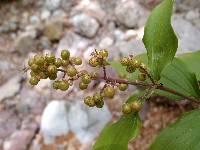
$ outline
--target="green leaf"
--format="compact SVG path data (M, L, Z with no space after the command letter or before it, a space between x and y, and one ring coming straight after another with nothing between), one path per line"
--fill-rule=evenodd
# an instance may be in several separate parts
M163 130L159 136L158 136L154 142L150 147L150 150L199 150L200 148L200 110L198 109L196 110L194 110L185 114L179 119L174 123L167 128Z
M165 86L169 88L177 91L185 95L197 98L197 99L200 98L200 92L195 74L190 72L190 71L187 67L182 61L177 58L175 58L171 64L166 67L163 71L161 75L162 77L160 81ZM157 90L157 92L158 94L166 96L170 98L178 100L181 99L181 98L172 94L163 91Z
M200 80L200 51L196 51L198 52L194 52L182 54L178 57L187 65L187 66L190 70L190 71L195 73L198 80Z
M144 32L143 42L147 50L148 60L149 65L151 72L152 75L155 80L159 80L160 79L160 75L165 66L170 63L173 59L177 50L178 44L178 40L171 25L171 17L173 9L173 0L165 0L153 10L146 24Z
M123 115L118 121L112 124L107 125L103 130L93 147L93 150L128 150L128 142L132 139L136 137L139 131L141 124L139 117L137 113L133 113L128 115ZM129 102L134 101L136 98L136 96L132 96L126 101Z

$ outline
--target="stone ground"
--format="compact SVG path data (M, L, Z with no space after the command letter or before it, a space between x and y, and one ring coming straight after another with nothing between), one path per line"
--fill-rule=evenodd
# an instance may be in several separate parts
M147 17L154 6L159 3L159 0L92 0L40 0L36 1L32 0L2 0L0 3L0 101L0 149L7 150L49 149L54 150L56 146L69 150L87 150L91 149L91 145L105 124L111 120L115 120L121 115L120 110L121 105L133 88L123 94L117 95L114 100L110 102L102 109L90 109L84 106L82 102L82 97L87 93L92 93L92 86L88 91L84 93L77 90L76 85L67 92L62 92L53 90L50 85L50 81L43 81L36 87L31 87L27 82L27 75L22 72L28 57L36 53L42 53L51 52L57 54L63 49L69 49L72 55L80 55L87 63L91 50L96 49L107 48L111 54L109 59L117 59L121 56L131 54L138 54L145 51L141 39L143 35L143 28ZM160 131L179 116L186 110L191 109L184 105L180 104L166 105L166 103L159 103L154 101L159 99L155 98L146 105L142 115L143 121L143 126L140 134L129 146L129 150L146 150L148 146ZM183 53L189 51L194 51L200 49L200 1L182 0L177 0L174 11L173 25L179 39L179 46L178 53ZM50 141L51 145L43 145ZM89 68L85 64L82 68ZM56 144L51 144L54 139ZM100 117L96 118L97 114Z

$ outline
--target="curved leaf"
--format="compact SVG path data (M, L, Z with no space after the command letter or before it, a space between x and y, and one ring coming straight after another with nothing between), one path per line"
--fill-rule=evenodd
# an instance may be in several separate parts
M155 80L159 80L160 79L160 75L165 66L172 61L174 57L177 50L178 44L178 40L171 25L171 17L173 9L173 0L165 0L153 10L146 24L144 32L143 42L147 50L148 60L149 65L151 72L152 75Z
M199 110L194 110L184 115L173 124L168 127L169 128L164 129L161 133L156 139L152 145L150 146L150 150L199 150L200 148L200 110L198 109Z

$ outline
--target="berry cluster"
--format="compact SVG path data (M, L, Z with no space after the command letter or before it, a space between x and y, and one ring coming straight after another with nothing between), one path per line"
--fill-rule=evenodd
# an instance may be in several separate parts
M93 80L104 80L105 84L101 90L97 92L92 96L88 96L84 98L84 103L90 107L96 106L98 108L102 108L104 104L104 99L112 99L115 95L117 90L124 91L128 88L128 82L117 81L117 80L107 76L106 71L106 66L109 65L107 60L108 56L108 52L105 48L99 51L95 50L91 55L92 56L89 60L89 65L93 67L102 67L104 72L104 76L102 77L96 72L92 72L90 73L85 70L78 71L75 66L83 64L81 58L77 57L71 57L69 50L61 50L60 58L56 58L53 54L40 55L36 55L29 59L28 63L31 77L28 82L32 85L37 85L40 80L49 78L50 80L54 80L51 86L55 89L65 91L71 86L73 85L73 81L79 80L79 87L81 90L85 90L91 82ZM146 69L144 65L131 56L127 57L121 58L121 64L126 67L127 72L131 73L138 69L140 72L138 79L143 82L146 78ZM134 111L139 111L141 107L141 103L139 101L135 101L130 104L126 103L122 105L122 111L124 114L128 114ZM62 79L58 79L57 75L59 71L64 73Z
M138 76L138 80L143 81L147 80L146 79L146 72L145 74L146 66L142 63L141 63L136 59L132 56L128 57L123 57L120 61L121 64L126 67L126 71L130 73L132 73L136 71L136 69L138 69L140 73Z

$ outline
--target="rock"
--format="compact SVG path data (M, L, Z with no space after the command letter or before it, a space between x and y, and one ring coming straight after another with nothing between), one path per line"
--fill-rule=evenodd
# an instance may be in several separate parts
M196 9L188 11L185 17L185 18L191 22L195 25L200 29L200 9Z
M99 24L96 19L85 14L77 14L79 15L75 15L71 20L72 23L75 28L75 31L86 37L91 38L95 36L98 30L100 25Z
M0 28L0 32L8 33L9 32L15 32L19 27L19 22L17 18L18 17L13 16L15 17L13 17L7 21L3 22L3 23Z
M51 45L51 43L47 37L41 37L39 41L39 46L38 44L39 49L43 50L44 49L50 49Z
M33 36L29 33L25 32L25 33L20 34L16 39L14 42L14 46L16 51L20 52L22 54L26 54L31 51L35 51L37 46L37 43Z
M1 92L0 97L0 101L5 100L3 99L9 98L13 96L19 92L21 85L20 83L22 78L20 77L22 76L13 76L13 77L0 87L0 94Z
M105 104L103 108L100 109L96 108L90 108L86 106L83 102L84 101L75 100L66 106L69 110L68 115L69 124L70 128L75 134L80 141L82 143L87 144L92 142L97 135L99 135L100 132L107 123L111 120L112 116L106 104Z
M181 53L191 51L199 50L200 46L200 41L199 43L200 35L200 30L189 22L179 17L175 17L172 24L179 40L178 54L179 53Z
M141 18L143 9L140 6L140 5L133 1L125 1L121 3L118 3L118 4L115 10L115 15L118 22L123 25L127 27L128 28L132 28L136 27L139 19Z
M175 7L176 11L181 12L179 11L183 12L181 11L186 11L191 10L195 8L200 8L200 1L198 0L194 1L190 0L176 0L175 3Z
M103 48L107 49L112 46L114 42L113 38L109 37L105 37L100 41L99 46L102 50Z
M51 14L49 10L45 9L43 9L40 15L41 20L45 20L49 19L49 18Z
M41 133L42 133L44 138L44 142L45 144L49 144L53 142L56 136L58 136L67 135L69 128L67 118L68 115L65 106L65 102L63 101L53 100L48 104L44 110L43 115L42 113L41 124Z
M61 1L62 0L46 0L45 3L45 7L49 10L53 11L59 8Z
M44 36L45 36L51 41L59 40L61 38L63 29L63 22L60 20L51 20L53 21L49 21L45 23L44 28Z

